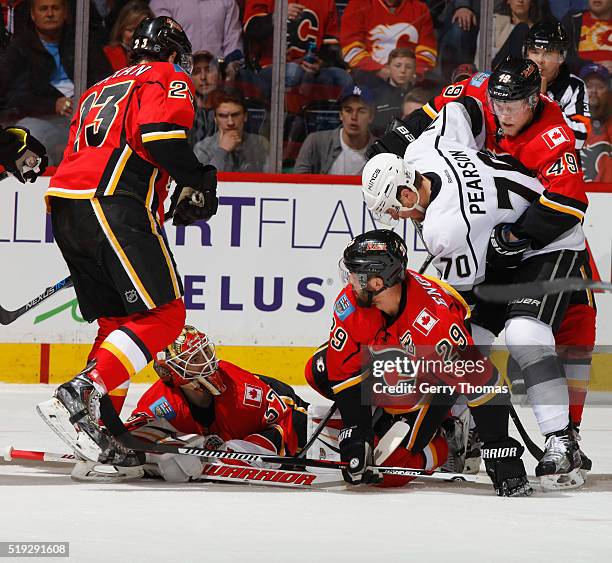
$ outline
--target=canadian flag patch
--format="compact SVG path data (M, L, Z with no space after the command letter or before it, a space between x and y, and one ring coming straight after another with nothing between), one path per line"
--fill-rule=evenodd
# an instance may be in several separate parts
M413 326L421 333L426 336L430 333L433 328L439 321L439 319L428 311L427 308L421 309L421 311L413 322Z
M546 143L549 148L552 149L561 144L570 141L569 137L565 131L561 127L557 127L548 131L542 135L542 137Z
M263 390L259 387L248 384L246 384L244 394L243 403L248 406L261 407L263 398Z

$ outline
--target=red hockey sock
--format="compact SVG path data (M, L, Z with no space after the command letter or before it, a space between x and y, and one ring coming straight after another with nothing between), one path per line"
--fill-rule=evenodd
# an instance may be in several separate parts
M160 351L170 344L180 333L184 325L185 317L185 307L182 299L176 299L166 305L128 317L121 317L124 322L104 339L92 356L97 363L91 379L106 390L118 413L123 404L129 386L130 378L145 367L155 356ZM115 320L106 318L101 327L107 329Z

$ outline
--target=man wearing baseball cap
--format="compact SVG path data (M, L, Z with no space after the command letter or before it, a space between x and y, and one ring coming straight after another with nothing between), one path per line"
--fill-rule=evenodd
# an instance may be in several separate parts
M360 175L366 161L365 153L375 139L370 132L370 128L374 115L374 99L370 91L363 87L351 84L343 89L339 98L341 127L331 130L313 132L307 136L299 152L294 169L294 173L345 175Z
M612 182L612 97L610 93L610 75L608 69L601 64L593 63L581 67L580 76L585 82L587 90L591 113L592 130L586 142L582 152L582 162L585 181Z

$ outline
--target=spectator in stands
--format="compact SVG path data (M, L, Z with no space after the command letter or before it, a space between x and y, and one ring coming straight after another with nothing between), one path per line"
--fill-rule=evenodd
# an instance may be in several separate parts
M5 57L5 70L7 78L6 105L21 119L16 125L28 128L47 148L50 165L59 164L67 138L69 121L73 111L74 85L73 81L74 61L74 34L72 28L66 26L68 8L66 0L31 0L31 25L12 39ZM92 84L110 74L111 68L101 50L90 44L88 62L88 84Z
M128 59L131 47L133 33L140 22L147 17L154 17L153 13L146 2L142 0L131 0L120 11L111 32L109 44L103 48L104 52L112 67L113 72L128 66Z
M564 61L568 52L569 38L560 23L555 21L535 23L531 28L524 44L523 56L531 60L537 64L541 77L541 91L557 102L561 108L568 124L572 129L575 136L575 147L578 154L585 142L591 126L588 98L585 84L582 79L571 73Z
M386 65L389 69L389 78L372 91L375 101L375 117L371 129L376 136L380 136L384 131L388 122L392 117L400 114L404 96L413 86L416 79L416 58L414 53L411 49L403 47L391 51Z
M214 109L217 132L197 143L194 148L195 155L202 163L211 164L220 171L235 172L257 172L268 171L269 143L265 137L245 131L247 112L243 99L237 94L223 92L214 97Z
M537 22L551 19L548 2L541 2L537 0L503 0L501 5L494 13L494 36L492 53L493 57L491 68L495 67L509 56L521 57L524 40L533 24Z
M377 79L385 81L389 78L390 70L386 64L390 52L397 47L410 47L416 54L416 71L419 79L423 78L425 72L435 67L437 58L437 43L433 28L432 20L427 7L423 2L415 0L350 0L343 14L341 26L340 41L344 58L350 67L356 82L375 87Z
M421 87L415 87L404 96L402 107L402 118L405 118L414 111L420 108L428 102L432 95L431 91Z
M612 95L610 89L610 74L605 66L594 63L583 67L579 76L586 82L590 106L592 128L582 152L582 163L585 181L592 181L612 183Z
M192 78L195 88L195 97L196 107L194 125L190 131L188 138L191 145L192 146L215 132L216 128L213 105L214 101L214 97L213 93L220 94L217 90L220 81L217 63L211 52L205 51L200 51L193 54L193 63Z
M587 0L552 0L550 4L552 14L559 22L569 13L585 10L587 6Z
M477 67L473 64L460 64L453 70L450 83L454 84L470 77L477 73L478 71Z
M190 0L150 0L150 6L156 16L164 15L172 17L181 24L192 45L192 51L209 51L217 59L224 58L237 51L243 52L243 46L241 34L241 23L239 17L239 10L235 0L218 0L212 1Z
M294 169L294 173L344 175L360 175L366 162L365 153L375 139L369 129L374 117L374 100L371 93L363 87L357 86L349 86L343 90L339 99L340 109L341 126L333 130L314 132L307 136L299 152Z
M612 0L588 0L588 9L575 13L569 14L563 19L562 23L570 38L570 48L567 60L569 67L574 72L578 74L582 66L594 62L604 66L612 73L612 12Z
M439 61L438 65L442 81L446 84L451 78L451 73L459 64L471 64L475 59L479 28L480 8L480 0L449 0L446 5L443 27L439 39Z
M338 19L334 0L288 0L286 87L297 90L301 86L307 86L298 90L302 97L302 103L315 99L335 99L344 86L352 84L351 76L342 68L343 64L338 45ZM244 24L245 36L249 43L249 56L255 60L255 66L262 67L255 79L262 99L270 99L271 86L273 15L275 0L247 0L245 5ZM308 52L311 44L314 48L314 52Z

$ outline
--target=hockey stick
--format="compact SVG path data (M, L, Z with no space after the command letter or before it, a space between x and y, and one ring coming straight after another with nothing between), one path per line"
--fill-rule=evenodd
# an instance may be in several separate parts
M335 412L337 408L335 401L331 406L326 414L315 429L311 437L300 452L297 457L302 458L306 456L307 451L314 443L327 423L331 418Z
M540 461L544 454L544 453L533 441L530 437L523 425L517 413L513 404L510 404L510 415L514 423L516 428L520 435L527 449L536 460Z
M191 479L195 481L212 482L222 482L300 488L321 489L339 487L343 487L347 484L342 480L338 480L336 475L303 471L292 471L277 469L256 468L215 463L205 463L202 468L202 476ZM42 464L49 463L57 463L73 465L78 461L75 455L40 451L20 450L8 446L3 454L4 461L18 464L22 462L38 462Z
M39 295L21 307L13 311L8 311L0 306L0 324L7 325L13 322L27 312L58 292L63 289L74 286L70 277L67 277L53 285L48 287Z
M203 476L195 481L218 481L276 485L281 486L303 486L315 489L317 485L329 487L344 485L344 481L338 481L335 477L331 480L328 474L319 473L311 471L290 471L279 469L266 469L215 463L205 463L203 467ZM440 471L428 471L421 469L382 466L376 468L384 474L404 476L411 476L416 478L452 482L467 482L491 485L490 479L486 476L455 473L448 473ZM19 463L19 461L74 464L78 459L72 454L64 454L40 451L20 450L8 446L3 453L4 461ZM309 461L321 461L324 468L340 470L347 464L342 462L326 462L322 460L305 460ZM279 458L285 461L289 461L301 465L304 460L296 458ZM209 454L216 450L207 450Z
M612 283L592 280L574 277L568 278L537 281L517 284L501 285L479 285L474 288L474 293L480 298L485 301L503 303L524 297L539 297L545 295L587 289L593 289L607 291L612 291Z
M0 324L7 325L11 323L58 292L63 289L73 287L73 282L70 276L68 276L55 284L46 288L42 293L21 307L13 311L9 311L0 306ZM169 212L164 219L164 223L173 217L173 213Z
M420 267L418 271L419 274L423 274L428 267L434 259L434 255L427 250L428 254L426 258ZM423 234L422 228L422 224L413 219L411 219L413 226L425 248L427 249L424 239Z

